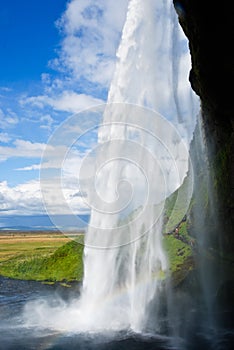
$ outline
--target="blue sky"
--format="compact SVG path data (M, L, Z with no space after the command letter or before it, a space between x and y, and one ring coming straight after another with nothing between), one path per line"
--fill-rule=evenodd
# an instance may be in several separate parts
M106 101L108 89L115 66L115 55L119 42L122 28L126 13L128 0L121 0L117 2L113 0L69 0L2 0L0 6L0 138L0 215L26 215L44 213L44 208L41 198L39 176L41 157L50 137L65 120L75 113ZM78 163L88 150L88 140L83 148L76 150L75 158ZM78 211L84 207L82 199L76 197L76 207ZM72 190L71 183L65 191L68 199Z
M111 81L115 90L122 90L113 95L113 87L109 94L109 101L137 103L136 96L141 95L141 85L134 83L139 74L134 71L138 66L137 58L141 57L143 84L147 79L147 93L152 100L157 94L157 100L169 110L176 107L168 101L173 97L170 70L175 43L171 43L170 34L174 25L164 14L164 1L158 1L158 14L161 21L155 34L148 42L144 40L145 33L136 31L143 38L139 49L144 51L142 55L133 54L132 58L127 57L128 69L125 76L125 62L118 64L116 71L118 75L114 77L120 40L127 13L129 0L2 0L0 6L0 46L1 50L0 61L0 216L15 215L36 215L45 213L49 206L53 214L66 214L66 205L76 213L84 213L89 207L85 201L85 193L80 190L77 181L79 171L85 157L95 147L97 140L97 129L92 129L97 122L95 114L92 124L88 115L81 112L92 107L102 105L106 102ZM177 87L185 112L190 114L191 90L188 79L190 64L187 42L181 29L178 33L177 46L181 53L177 73L182 77ZM131 35L128 43L125 32L121 47L125 58L125 52L131 51ZM93 160L92 156L81 181L85 182L90 174ZM76 143L74 139L91 127L92 131ZM152 23L156 23L153 11L151 22L146 21L145 26L150 30ZM166 51L156 49L158 43L165 44ZM63 187L59 198L56 187L61 182ZM47 208L42 200L45 192L47 196ZM164 70L159 67L155 62L162 62ZM118 73L118 67L123 68L123 75ZM148 74L147 68L156 72ZM127 91L121 96L123 86ZM157 2L151 1L153 9ZM164 33L167 40L161 41ZM157 106L157 110L164 115L162 111ZM186 123L177 126L186 127ZM66 201L60 201L62 195ZM60 181L52 181L53 177ZM50 177L50 183L46 176Z
M0 63L1 75L0 77L2 86L16 86L24 88L28 86L33 82L37 83L40 79L41 73L49 70L47 66L48 60L56 56L56 52L59 42L59 34L54 23L65 9L66 5L66 0L49 0L33 1L23 0L19 1L15 0L1 1L0 16L0 29L1 33L0 42L1 50Z

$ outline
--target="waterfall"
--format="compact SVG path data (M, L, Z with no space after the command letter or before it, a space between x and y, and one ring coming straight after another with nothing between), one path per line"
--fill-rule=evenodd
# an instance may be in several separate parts
M192 226L192 233L197 241L196 261L198 278L197 279L200 290L199 301L200 308L202 309L201 323L200 327L206 330L209 337L214 337L218 322L217 304L215 301L217 292L225 279L225 270L221 256L222 248L221 221L217 200L217 195L214 183L214 170L212 170L212 159L210 159L208 151L208 144L211 150L212 141L207 140L202 118L201 114L199 116L191 147L191 155L196 172L194 184L196 191L194 191L193 200L194 202L191 214Z
M86 193L86 202L91 209L91 217L85 237L84 258L84 274L81 295L67 306L61 303L52 308L45 302L28 305L26 315L28 324L42 325L46 327L79 332L94 332L131 330L135 332L151 332L157 334L161 331L162 301L168 279L169 262L162 244L163 234L165 200L176 191L177 196L170 211L180 222L186 213L192 196L193 173L189 158L189 148L196 122L200 102L191 89L188 78L191 65L187 40L179 25L177 16L171 0L130 0L119 46L116 56L116 67L114 76L109 89L107 104L92 108L70 118L53 135L44 154L45 165L41 172L41 183L44 202L49 213L53 213L54 202L60 203L63 212L70 214L72 221L71 226L75 227L77 218L72 211L61 188L61 170L75 143L82 136L87 140L87 132L93 135L98 128L98 143L82 160L79 175L80 184L79 193ZM56 169L49 170L46 165L50 159L56 160ZM55 215L51 220L60 228L61 224ZM181 190L182 182L188 184Z
M130 0L121 40L117 53L116 70L109 91L107 104L103 116L103 121L99 128L96 164L93 179L96 184L87 190L92 209L90 222L86 238L84 254L84 278L79 307L84 328L100 330L112 329L119 330L129 328L135 331L141 331L145 329L148 321L150 304L159 297L168 269L167 257L162 247L162 239L163 211L165 199L179 187L187 174L188 166L188 147L195 123L198 101L191 91L188 81L190 63L186 39L180 29L172 2L168 0ZM157 313L154 322L157 331ZM183 203L185 214L187 203ZM192 192L188 189L188 197Z
M69 118L58 128L49 141L43 157L40 182L45 206L49 214L53 214L54 203L59 204L62 212L71 218L71 227L78 229L78 221L69 200L78 196L84 197L92 213L85 238L84 257L84 275L80 294L68 300L54 295L28 302L24 308L23 319L17 319L17 328L20 322L31 332L37 330L44 336L46 330L50 340L64 334L65 344L72 333L71 342L78 340L77 348L106 349L126 348L130 349L143 347L159 349L223 349L233 337L233 331L229 327L233 317L233 309L229 311L233 281L228 280L232 271L230 256L222 256L222 230L217 200L214 165L211 153L212 142L206 134L202 124L199 99L191 89L188 77L191 66L187 39L180 28L172 0L130 0L120 43L116 55L116 68L109 90L107 104L93 107ZM61 171L67 159L68 168L74 166L78 149L76 142L80 141L82 152L86 143L98 138L91 152L84 152L79 171L79 182L75 177L75 194L72 185L67 198L62 188ZM174 274L170 279L170 262L163 246L163 229L175 227L179 223L190 232L184 242L175 241L177 237L166 235L173 246ZM61 219L59 215L51 215L51 219L61 231ZM177 257L185 258L182 263ZM65 178L67 186L70 179ZM162 339L167 340L165 347Z

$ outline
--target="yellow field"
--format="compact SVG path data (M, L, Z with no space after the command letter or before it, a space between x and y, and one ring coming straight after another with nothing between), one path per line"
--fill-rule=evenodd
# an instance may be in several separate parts
M3 231L0 235L0 262L22 255L28 257L38 255L42 256L46 256L50 255L58 248L71 240L71 239L64 235L59 232L48 232L44 231L36 232L24 232L6 231L8 232Z

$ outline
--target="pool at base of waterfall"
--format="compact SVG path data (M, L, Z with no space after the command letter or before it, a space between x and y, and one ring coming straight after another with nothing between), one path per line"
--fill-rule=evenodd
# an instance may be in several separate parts
M175 337L162 334L142 333L135 333L130 330L98 332L73 332L52 329L41 325L38 327L24 323L23 312L27 304L36 300L50 298L56 300L61 299L66 304L79 294L79 286L75 285L69 288L65 288L61 286L51 286L32 281L19 281L1 277L0 282L1 289L0 292L0 350L45 350L49 349L58 350L91 350L95 349L100 350L142 350L146 349L163 350L199 350L231 350L234 342L234 332L229 329L222 329L216 332L199 329L199 324L195 325L189 334L183 338Z

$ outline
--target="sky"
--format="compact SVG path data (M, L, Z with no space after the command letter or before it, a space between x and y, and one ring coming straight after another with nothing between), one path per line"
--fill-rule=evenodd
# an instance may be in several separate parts
M116 50L120 41L121 33L126 14L128 0L69 0L2 0L0 6L0 163L0 215L30 215L44 213L45 209L41 198L40 181L40 166L43 154L50 139L59 127L70 117L76 113L96 105L102 104L106 101L109 86L114 70L116 58ZM80 195L72 196L73 189L71 183L64 188L66 200L74 201L77 212L87 210L86 206ZM90 140L83 140L87 143L80 149L73 152L68 160L79 162L88 151ZM59 207L55 211L59 212Z
M141 2L130 2L135 5L132 20L127 12L129 0L2 0L0 6L0 195L0 228L1 216L26 215L52 214L87 213L91 206L86 201L88 197L85 187L90 173L92 173L98 136L94 125L99 125L105 103L116 100L136 104L142 94L143 104L149 100L157 100L157 111L168 114L169 119L178 112L175 96L177 96L183 109L179 110L184 121L176 123L179 128L191 129L191 89L188 78L191 63L187 42L181 29L177 31L178 37L173 36L174 30L178 25L177 17L171 15L172 3L168 2L151 0L138 12L136 4L142 6ZM101 109L91 115L90 108L95 108L102 105ZM137 18L141 11L146 11L141 23L141 14L137 23ZM149 37L153 31L154 35L149 40L145 40L146 32ZM169 12L165 12L165 3L170 5ZM127 30L123 23L129 23ZM178 74L179 80L174 79Z

